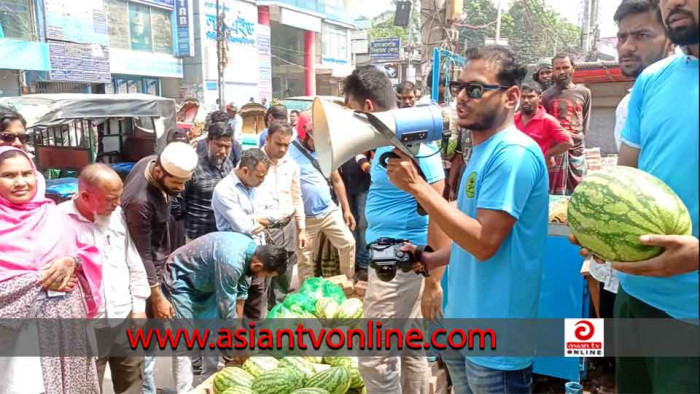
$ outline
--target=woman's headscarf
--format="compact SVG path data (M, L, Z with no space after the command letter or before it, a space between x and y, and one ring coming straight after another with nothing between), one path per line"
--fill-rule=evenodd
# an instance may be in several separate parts
M22 204L15 204L0 196L0 282L32 272L37 272L56 258L70 256L79 257L82 262L80 271L76 271L85 297L88 317L94 316L101 301L101 269L100 254L97 247L80 242L77 231L69 217L46 196L46 186L44 178L24 151L10 147L0 147L0 155L12 150L21 153L31 164L37 179L36 194L29 202Z

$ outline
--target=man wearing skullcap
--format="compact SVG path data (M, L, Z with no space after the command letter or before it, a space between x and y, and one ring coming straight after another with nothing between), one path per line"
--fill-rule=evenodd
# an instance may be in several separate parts
M150 288L150 296L147 301L146 313L149 318L166 319L172 318L174 313L171 303L165 298L160 287L163 282L163 269L166 261L172 251L168 230L168 223L171 215L170 204L173 197L184 190L185 184L191 177L198 163L198 157L194 148L183 142L172 142L166 146L162 153L144 158L135 165L126 180L121 205L125 215L128 229L145 267ZM146 356L143 393L155 393L155 386L152 372L154 359Z

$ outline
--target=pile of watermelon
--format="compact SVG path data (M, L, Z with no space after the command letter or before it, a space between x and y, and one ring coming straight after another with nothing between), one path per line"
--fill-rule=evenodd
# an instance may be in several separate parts
M358 361L356 357L297 357L292 356L279 358L271 357L251 357L240 367L227 367L216 374L213 381L213 389L216 394L354 394L365 393L365 385L358 369ZM268 315L267 319L314 319L324 326L348 326L354 319L362 318L363 304L361 300L353 298L347 299L341 288L333 283L320 278L310 278L305 281L298 291L287 296L284 302L274 307ZM309 326L309 320L305 320L304 324Z
M365 393L364 383L357 367L357 358L349 357L285 357L278 359L271 357L251 357L240 367L226 367L214 376L213 386L215 394L356 394Z

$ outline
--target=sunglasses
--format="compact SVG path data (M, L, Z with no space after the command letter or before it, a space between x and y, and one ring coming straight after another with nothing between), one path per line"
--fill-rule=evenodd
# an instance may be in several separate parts
M464 83L459 81L455 81L450 83L450 93L455 97L459 95L463 90L467 90L466 91L468 98L473 99L481 99L485 91L496 90L506 90L511 87L500 85L492 85L484 84L473 82Z
M27 134L22 134L4 133L0 133L0 140L6 143L13 143L17 138L21 143L25 144L31 140L31 135Z

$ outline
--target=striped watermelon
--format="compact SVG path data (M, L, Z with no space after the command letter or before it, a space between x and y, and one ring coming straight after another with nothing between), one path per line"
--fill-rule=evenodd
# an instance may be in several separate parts
M318 356L304 356L303 358L308 361L312 363L321 363L322 361L322 357Z
M348 368L349 374L350 372L350 377L351 381L350 386L351 389L360 389L365 386L365 384L360 372L357 368Z
M265 372L258 376L253 383L252 388L255 394L290 394L294 391L303 388L305 385L305 379L299 372L289 368L279 368L274 370Z
M213 385L214 391L216 394L220 394L232 387L238 386L251 387L254 380L254 377L244 370L237 367L227 367L218 372L214 378Z
M247 360L246 360L242 366L243 369L255 378L259 377L263 372L271 371L278 367L279 361L273 357L265 356L259 357L251 357Z
M221 394L256 394L251 388L240 386L235 386L227 389Z
M316 373L312 363L308 361L301 357L283 357L280 361L279 367L286 367L295 369L302 373L305 377L309 378Z
M358 359L355 357L324 357L322 362L331 366L336 367L343 366L349 368L358 368Z
M690 235L692 228L690 216L686 207L677 195L662 181L645 172L630 167L618 166L588 175L575 190L568 205L567 219L572 233L577 239L580 245L588 249L595 255L605 260L629 262L644 260L657 256L663 252L662 248L642 245L639 240L640 236L650 234L677 235Z
M327 371L321 372L316 374L306 382L306 387L316 387L325 389L331 394L345 394L348 390L350 386L350 375L348 371L345 367L333 367Z
M314 369L316 373L317 373L329 370L332 368L330 365L318 363L313 363L312 366Z
M302 388L291 393L293 394L331 394L326 390L321 388L313 387L308 387L306 388Z

